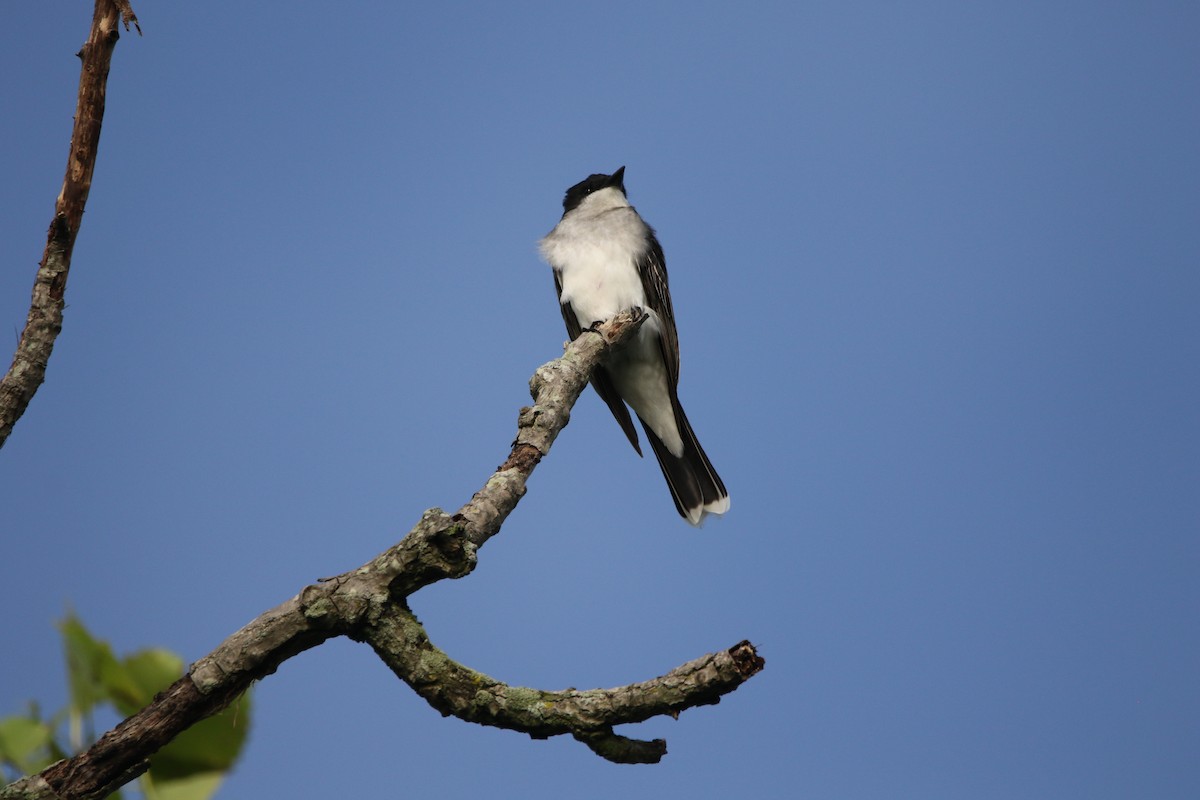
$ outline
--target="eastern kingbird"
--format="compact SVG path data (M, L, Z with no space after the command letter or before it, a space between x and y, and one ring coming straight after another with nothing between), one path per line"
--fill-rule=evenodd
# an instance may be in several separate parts
M697 440L676 394L679 377L679 349L663 252L653 230L627 201L622 167L611 175L595 174L566 190L563 216L553 230L538 243L541 254L552 267L561 310L569 335L575 340L582 331L625 310L640 306L648 315L635 337L611 355L605 366L595 369L591 382L640 456L641 450L626 404L637 414L672 493L677 510L691 525L700 525L708 514L723 514L730 506L728 493Z

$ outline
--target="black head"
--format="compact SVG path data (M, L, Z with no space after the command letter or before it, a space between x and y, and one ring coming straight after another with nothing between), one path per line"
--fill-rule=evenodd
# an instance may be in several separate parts
M602 174L594 174L568 189L563 201L564 215L580 205L584 198L598 190L609 187L615 187L625 194L625 189L623 183L624 165L610 175Z

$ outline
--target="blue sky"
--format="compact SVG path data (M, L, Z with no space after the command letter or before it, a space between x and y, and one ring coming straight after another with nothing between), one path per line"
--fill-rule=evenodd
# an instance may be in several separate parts
M198 7L148 0L135 4L146 36L124 35L114 58L98 170L72 267L65 324L45 384L0 455L0 556L10 603L0 653L0 715L66 698L55 621L70 607L120 650L161 644L194 661L242 624L316 579L359 565L395 541L430 505L456 510L505 456L533 369L558 355L565 333L535 241L557 222L566 186L625 164L629 198L657 229L668 259L682 350L681 398L732 495L732 512L697 532L680 521L654 463L637 459L597 396L586 394L523 501L469 578L427 588L412 599L434 642L468 665L509 682L546 688L612 686L645 679L747 637L759 645L768 669L718 705L632 728L629 735L667 738L670 753L660 766L611 766L567 738L544 742L440 718L359 645L339 640L290 661L260 685L249 748L221 796L667 797L978 798L1193 798L1200 785L1200 300L1200 12L1193 3L954 3L572 4L214 3ZM15 344L63 170L90 4L53 1L25 6L1 55L0 327Z

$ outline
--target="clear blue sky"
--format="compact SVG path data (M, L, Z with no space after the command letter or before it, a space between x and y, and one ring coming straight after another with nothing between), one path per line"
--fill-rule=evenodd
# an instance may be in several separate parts
M667 738L671 752L660 766L611 766L568 738L544 742L439 717L363 648L341 640L291 660L259 686L250 744L222 797L440 797L1195 798L1200 789L1200 13L1195 3L382 3L173 3L135 2L146 36L124 35L114 59L98 170L72 267L65 324L45 384L0 455L0 557L8 606L0 651L0 715L34 697L51 710L66 697L55 620L71 607L120 650L162 644L195 660L237 627L314 580L361 564L397 539L430 505L456 510L505 456L533 369L559 354L565 333L535 241L557 222L566 186L624 163L630 199L658 230L667 256L682 347L681 393L697 433L732 493L732 512L697 532L678 519L655 464L636 458L601 402L590 392L473 576L423 590L412 602L436 643L470 666L512 683L548 688L610 686L650 678L684 661L749 637L767 658L767 670L720 704L628 731ZM14 344L64 168L89 2L25 3L0 54L1 331Z

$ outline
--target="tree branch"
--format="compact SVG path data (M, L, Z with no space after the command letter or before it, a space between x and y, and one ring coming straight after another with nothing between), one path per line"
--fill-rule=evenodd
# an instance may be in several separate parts
M139 25L128 0L97 0L90 34L79 54L83 62L73 131L64 183L56 202L55 215L49 227L47 242L35 279L29 313L9 370L0 382L0 448L4 443L43 381L55 339L61 330L65 288L73 250L91 185L105 105L106 83L113 51L119 38L118 22L123 21L128 31L130 23Z
M466 522L469 528L468 539L479 548L496 532L524 494L526 481L539 462L548 452L558 434L569 421L570 411L587 384L597 360L607 352L607 348L633 334L647 318L643 310L621 313L599 328L586 331L568 347L563 357L540 367L530 381L530 391L536 402L534 406L521 409L518 424L518 433L509 456L483 488L455 514L455 518Z
M520 410L517 435L508 457L476 494L453 517L431 508L403 540L360 568L309 586L293 598L261 615L230 637L148 705L104 735L86 751L0 790L1 798L103 798L145 771L152 755L193 724L224 709L256 680L273 673L283 661L341 634L370 645L390 669L440 712L471 722L521 731L536 739L568 733L606 759L620 763L655 763L667 752L664 740L640 741L615 734L612 727L715 702L763 668L763 662L749 642L691 661L653 680L613 689L550 691L510 686L458 663L434 646L406 602L408 595L437 580L462 577L475 569L477 550L497 532L525 492L526 481L569 420L569 413L599 362L644 322L645 313L631 310L583 334L558 359L539 368L529 383L535 404ZM61 326L66 280L94 170L112 53L119 38L118 22L140 28L128 0L97 0L91 33L80 54L83 66L67 171L35 282L29 315L10 369L0 383L0 447L44 380L46 367Z
M613 725L641 722L658 715L677 715L684 709L719 702L720 696L732 691L763 668L763 662L749 642L743 641L728 650L699 657L653 680L612 689L550 691L510 686L457 663L431 643L425 631L410 610L399 604L388 605L363 637L390 668L443 715L453 715L465 721L524 732L536 739L570 733L604 758L619 763L657 763L666 752L665 740L639 741L613 734Z
M606 759L621 763L654 763L666 753L665 741L636 741L613 733L613 727L716 702L763 668L763 661L749 642L691 661L653 680L613 689L550 691L510 686L456 662L436 647L407 605L407 596L438 580L463 577L475 569L477 548L493 535L524 493L525 481L568 421L570 411L594 369L611 350L636 331L646 315L630 310L586 333L569 345L561 358L540 367L530 381L534 404L519 411L517 436L508 458L464 507L453 516L431 508L400 542L359 568L304 588L298 595L259 616L229 638L147 706L104 735L88 751L50 766L39 775L10 786L3 797L33 797L48 785L59 798L102 798L147 769L149 757L189 726L225 708L255 681L273 673L284 660L341 634L370 645L390 669L440 712L471 722L521 731L536 739L568 733Z

